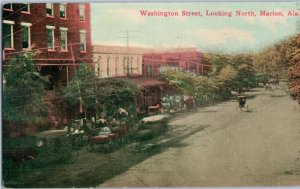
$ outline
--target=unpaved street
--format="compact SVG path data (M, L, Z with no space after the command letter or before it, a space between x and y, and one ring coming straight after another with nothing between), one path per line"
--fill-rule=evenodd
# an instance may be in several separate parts
M101 187L178 187L223 186L266 186L289 185L300 185L299 159L300 153L300 108L295 101L292 101L278 86L278 90L268 91L261 89L256 89L246 94L250 96L247 102L249 108L249 112L242 112L236 109L237 105L236 101L229 101L213 106L199 109L197 113L191 113L179 116L170 123L171 127L179 132L184 132L202 125L207 127L188 137L181 141L181 145L169 148L165 151L149 158L131 168L127 171L98 186Z

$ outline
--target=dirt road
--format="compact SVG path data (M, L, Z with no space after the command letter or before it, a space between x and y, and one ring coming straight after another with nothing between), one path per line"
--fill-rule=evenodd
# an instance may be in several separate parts
M161 153L151 157L133 167L122 174L115 177L98 186L101 187L189 187L212 186L266 186L289 185L300 185L300 152L300 109L296 102L291 100L283 91L278 88L277 90L267 91L260 89L247 93L250 97L247 103L249 107L249 112L242 112L236 110L237 102L233 101L224 102L214 106L204 108L195 113L180 116L170 123L171 127L179 132L184 132L200 125L206 125L206 128L189 137L184 139L178 147L173 147Z

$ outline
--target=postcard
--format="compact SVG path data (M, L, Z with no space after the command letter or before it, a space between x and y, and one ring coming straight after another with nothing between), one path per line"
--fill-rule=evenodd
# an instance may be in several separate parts
M3 188L22 188L159 187L217 187L300 186L300 6L298 1L281 2L211 1L163 1L105 2L23 2L2 4L2 177Z

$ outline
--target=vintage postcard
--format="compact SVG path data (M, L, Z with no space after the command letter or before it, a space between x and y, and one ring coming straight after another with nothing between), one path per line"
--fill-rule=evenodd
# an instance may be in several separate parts
M209 1L198 1L184 2L176 1L92 2L37 2L23 2L2 4L2 175L3 188L44 188L137 187L215 187L300 186L300 4L296 1L283 2Z

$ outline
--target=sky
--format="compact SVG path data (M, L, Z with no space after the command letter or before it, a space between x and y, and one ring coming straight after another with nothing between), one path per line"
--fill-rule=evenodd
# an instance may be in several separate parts
M294 2L200 2L180 3L176 2L170 3L151 3L91 3L91 24L92 40L94 44L113 45L119 45L126 46L126 31L128 30L129 46L134 46L150 48L179 48L194 47L204 52L230 53L257 52L277 42L297 33L297 20L300 20L299 16L287 16L288 10L297 10L300 5ZM140 10L171 12L178 12L180 16L171 16L167 17L161 16L141 16ZM264 17L259 15L261 10L270 11L282 11L286 16L274 16ZM257 17L238 17L234 15L237 10L246 11L253 11ZM206 16L206 11L213 12L220 11L233 13L233 17L223 16ZM200 11L203 17L185 17L180 15L183 10L196 12Z

